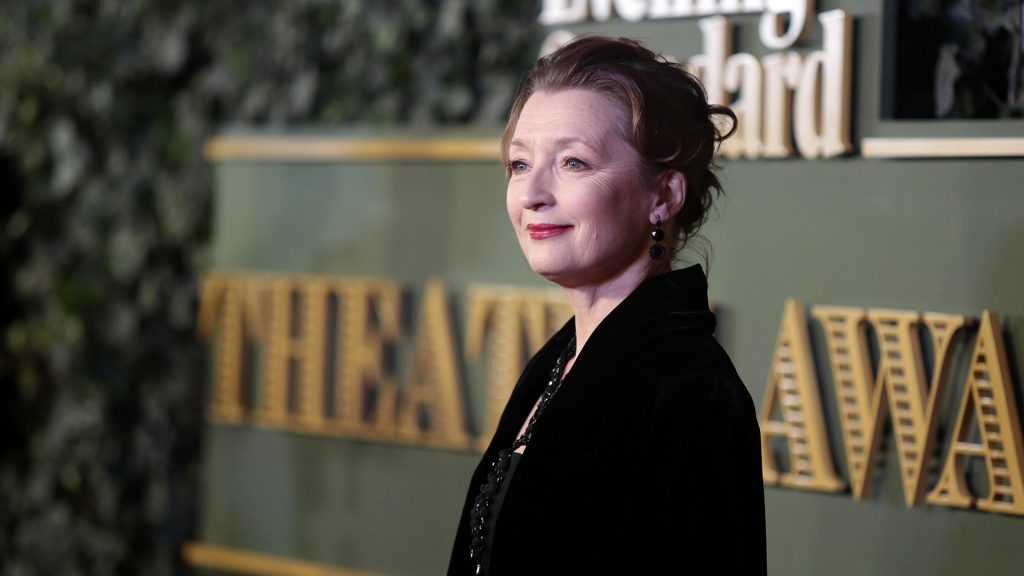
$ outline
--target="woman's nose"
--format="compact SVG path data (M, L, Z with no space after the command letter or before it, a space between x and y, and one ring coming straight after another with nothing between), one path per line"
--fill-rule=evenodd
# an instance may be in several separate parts
M553 204L554 198L552 191L552 179L546 170L535 170L527 175L520 192L519 200L522 207L529 210L538 210L546 206Z

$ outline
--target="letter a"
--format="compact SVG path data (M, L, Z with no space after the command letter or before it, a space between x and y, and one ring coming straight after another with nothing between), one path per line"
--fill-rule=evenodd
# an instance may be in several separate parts
M447 448L464 449L470 447L470 439L466 425L462 386L454 342L454 337L445 296L444 285L435 280L428 283L424 291L422 316L417 332L417 338L412 365L399 410L399 430L402 437L409 440Z
M801 305L793 299L787 301L781 324L762 410L761 426L763 475L765 484L778 484L789 487L827 492L839 492L845 488L843 481L836 475L828 440L807 330L807 321ZM776 462L771 441L772 437L785 438L791 466L789 472L781 472ZM781 413L781 420L772 420L776 412L776 402Z
M963 397L943 471L937 484L927 497L929 503L946 506L968 508L975 505L979 510L1019 515L1024 515L1024 477L1021 429L1007 363L1005 346L998 321L992 312L984 311L975 347L973 351ZM965 474L966 459L971 456L984 458L990 484L988 498L979 501L969 489ZM976 422L981 442L976 443L969 441L972 424Z

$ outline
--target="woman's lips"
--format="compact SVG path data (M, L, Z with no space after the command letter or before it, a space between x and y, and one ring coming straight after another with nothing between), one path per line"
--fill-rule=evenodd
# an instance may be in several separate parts
M573 227L570 225L536 224L529 224L526 228L531 239L542 239L552 237L568 231Z

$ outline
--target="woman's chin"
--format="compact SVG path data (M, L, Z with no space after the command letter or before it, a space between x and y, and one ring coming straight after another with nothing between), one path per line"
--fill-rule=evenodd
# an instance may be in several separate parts
M579 288L590 285L599 283L595 277L594 270L583 270L561 266L557 267L553 266L544 267L531 265L533 272L546 280L563 288Z
M648 275L647 259L632 262L607 262L603 265L581 266L571 266L564 263L559 263L540 261L528 261L529 266L534 273L548 281L565 288L579 288L596 286L635 279L634 287L644 280Z
M549 281L557 283L560 278L563 278L568 275L562 270L543 267L535 266L531 266L532 271L539 276Z
M579 272L563 265L555 265L549 262L538 262L530 261L528 264L533 272L544 279L557 284L562 285L566 282L571 282L572 278L579 275Z

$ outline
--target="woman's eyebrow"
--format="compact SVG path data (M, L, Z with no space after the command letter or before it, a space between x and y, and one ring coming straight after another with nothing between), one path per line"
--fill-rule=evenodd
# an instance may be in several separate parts
M569 144L579 144L589 148L594 149L595 147L582 138L575 136L563 136L551 140L551 143L559 147L563 147ZM528 145L523 139L515 138L509 141L509 147L525 147Z

